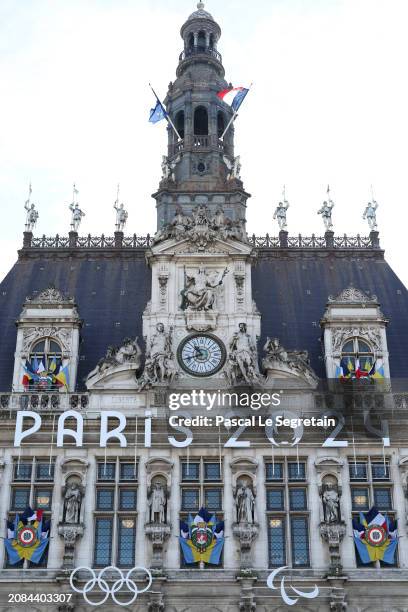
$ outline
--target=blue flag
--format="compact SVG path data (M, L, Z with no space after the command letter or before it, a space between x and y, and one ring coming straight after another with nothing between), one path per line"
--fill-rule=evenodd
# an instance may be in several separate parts
M165 118L167 114L166 111L163 106L159 100L157 100L156 106L150 111L149 122L154 123L154 124L160 121Z

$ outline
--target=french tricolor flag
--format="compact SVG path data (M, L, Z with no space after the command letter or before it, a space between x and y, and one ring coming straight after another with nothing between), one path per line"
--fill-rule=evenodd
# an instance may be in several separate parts
M249 90L249 88L241 87L236 87L223 90L217 93L217 96L226 103L231 106L235 113L237 112Z

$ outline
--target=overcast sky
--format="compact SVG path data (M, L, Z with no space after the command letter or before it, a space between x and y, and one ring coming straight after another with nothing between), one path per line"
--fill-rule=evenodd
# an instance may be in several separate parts
M236 154L241 154L243 185L252 194L248 211L248 231L259 234L279 232L272 215L285 183L289 202L288 227L290 234L323 234L322 219L317 214L329 182L335 206L333 213L335 234L368 234L367 224L361 218L373 183L375 198L379 202L378 219L382 246L394 270L408 284L406 260L407 226L407 191L408 93L407 78L408 38L406 34L408 0L209 0L205 5L223 29L219 46L228 79L235 85L254 83L236 121ZM146 121L154 99L147 85L150 79L163 99L169 82L173 80L182 43L178 30L196 5L189 0L0 0L0 133L1 279L12 265L22 241L25 217L24 205L30 180L40 216L35 235L68 234L70 217L68 206L72 199L72 182L77 184L80 205L86 214L79 233L113 235L115 215L113 209L117 182L129 214L127 233L143 234L155 231L155 206L151 196L159 183L161 157L166 151L166 129L164 121L154 126Z

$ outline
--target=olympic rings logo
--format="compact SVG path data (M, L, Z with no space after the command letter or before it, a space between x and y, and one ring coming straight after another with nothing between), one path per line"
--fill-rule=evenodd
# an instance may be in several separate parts
M109 566L102 569L98 576L93 569L86 566L81 566L74 569L69 577L71 587L74 591L83 595L85 601L91 606L97 607L103 605L111 595L113 601L120 606L128 606L134 603L138 595L148 591L152 583L152 576L149 570L143 567L136 566L129 570L125 577L120 569L114 566ZM133 572L140 570L147 574L149 580L147 586L140 590L138 588L134 581L130 578ZM81 571L88 571L92 576L85 584L82 589L76 587L73 581L75 574ZM133 596L128 602L122 602L117 599L116 595L122 588L124 584ZM96 602L89 599L88 594L93 590L96 584L105 595L100 601ZM121 577L114 581L110 589L108 579L103 578L104 574L109 571L115 572Z

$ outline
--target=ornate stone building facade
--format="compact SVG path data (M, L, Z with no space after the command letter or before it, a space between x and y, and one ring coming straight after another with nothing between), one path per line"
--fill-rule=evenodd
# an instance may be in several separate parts
M279 203L279 237L249 235L246 228L247 197L234 149L234 126L221 138L233 112L216 94L228 86L217 46L222 30L201 4L180 29L184 47L164 104L180 138L169 128L157 203L157 232L152 237L124 236L126 214L118 204L115 237L79 236L75 204L69 237L36 238L28 221L18 262L0 285L0 474L1 474L0 520L11 521L28 506L51 520L49 547L38 566L27 560L11 565L3 548L0 553L1 610L16 610L23 600L8 601L8 594L72 594L70 601L30 603L33 610L92 610L86 599L104 601L100 610L117 610L120 601L129 611L220 612L285 610L289 604L303 610L405 610L408 595L408 548L406 543L408 440L406 426L405 352L408 343L408 292L385 261L375 222L371 223L369 237L335 237L329 215L324 236L290 238L286 229L287 202ZM400 537L393 564L378 561L363 566L355 552L352 518L374 506L397 522ZM219 564L186 563L179 544L180 523L204 507L224 523L224 545ZM83 594L71 589L70 576L75 568L119 568L123 576L133 567L150 569L153 584L148 584L142 571L137 584L143 592L126 606L136 591L119 590L117 569L104 570L103 579L94 584L85 570L76 573L74 584ZM267 418L334 419L335 424L278 426ZM192 398L201 390L208 404L197 406L180 401L180 393ZM220 418L254 417L253 423L235 425ZM213 419L212 426L176 419L197 417ZM273 398L268 406L259 405L261 394ZM57 386L52 371L64 372ZM250 397L253 405L241 404L241 397Z

